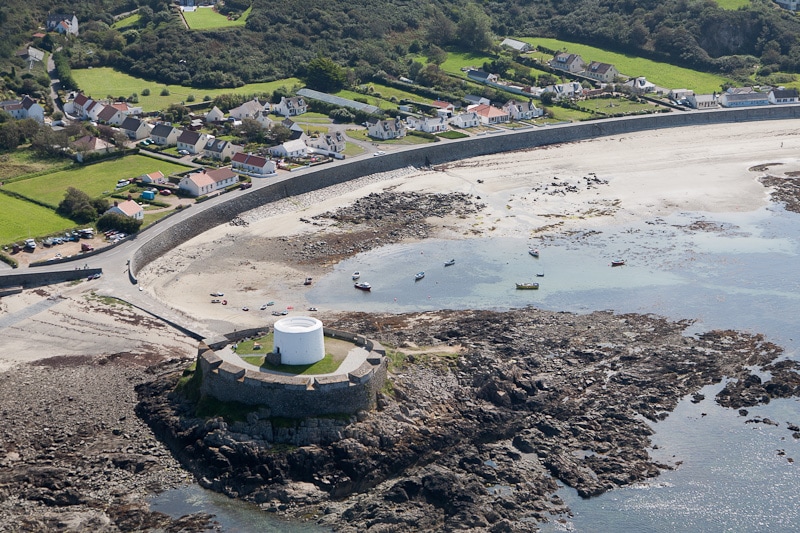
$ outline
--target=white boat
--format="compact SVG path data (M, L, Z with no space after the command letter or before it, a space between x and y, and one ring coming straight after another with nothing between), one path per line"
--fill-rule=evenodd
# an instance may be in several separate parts
M360 271L355 271L352 275L352 280L358 280L360 277L361 276Z
M359 282L354 284L354 288L364 291L371 291L371 286L369 283L365 282Z
M539 256L539 250L537 249L529 249L529 254L534 257L538 258Z
M421 271L414 275L416 276L414 278L416 282L424 278L425 276L425 272L423 271Z
M519 290L535 290L539 289L539 284L537 283L516 283L516 289Z
M444 264L445 267L454 265L456 261L455 259L453 259L446 261Z

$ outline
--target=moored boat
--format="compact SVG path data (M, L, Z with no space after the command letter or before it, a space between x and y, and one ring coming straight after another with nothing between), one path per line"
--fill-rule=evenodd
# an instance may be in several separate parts
M540 272L535 275L538 277L544 277L544 272Z
M352 279L354 280L358 280L360 277L361 276L360 271L355 271L352 275Z
M444 264L445 267L454 265L456 261L455 259L453 259L446 261Z
M312 278L310 277L305 278L303 285L311 285L312 283Z
M539 288L539 284L537 283L516 283L516 289L519 290L535 290Z
M538 249L529 249L529 254L534 257L538 258L540 254Z
M612 260L611 262L611 266L614 267L621 266L625 265L625 260Z
M369 283L365 282L359 282L354 284L354 288L364 291L371 291L371 286Z
M425 276L425 272L423 271L421 271L414 275L416 276L414 278L416 282L424 278Z

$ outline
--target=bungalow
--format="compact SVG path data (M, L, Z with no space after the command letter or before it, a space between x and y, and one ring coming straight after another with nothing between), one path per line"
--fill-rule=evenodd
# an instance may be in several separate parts
M508 113L513 120L529 120L543 115L543 110L536 107L532 100L525 102L521 102L511 99L503 105L502 109Z
M289 97L291 98L282 97L280 102L273 107L273 112L285 117L301 115L307 112L307 105L302 97Z
M178 151L183 150L187 151L191 154L196 154L202 151L209 138L207 134L189 130L182 130L176 140Z
M307 146L304 141L298 139L291 140L279 145L269 148L269 153L276 157L289 158L296 158L305 157L307 154Z
M464 96L464 101L469 105L476 105L483 104L488 105L491 103L489 99L484 97L468 94Z
M212 137L207 141L203 150L205 156L217 160L223 161L232 158L234 154L242 151L243 147L223 140L219 140Z
M685 89L671 89L667 95L669 99L676 103L684 105L688 105L689 98L694 96L695 94L693 90Z
M756 92L748 93L732 93L724 92L719 99L719 104L723 107L729 108L738 107L760 106L767 105L770 103L768 94Z
M97 137L89 135L86 135L70 143L70 147L76 152L76 159L79 163L84 161L85 155L93 153L98 153L103 152L108 153L112 152L116 149L114 145Z
M314 139L310 139L307 143L308 146L329 152L338 153L342 153L346 147L346 142L343 134L337 131L336 133L321 135Z
M555 55L553 59L548 62L551 68L564 71L571 73L582 73L585 69L586 65L583 59L579 55L561 52Z
M707 94L697 95L693 94L687 97L684 101L689 107L696 109L710 109L718 107L718 96L715 92L711 94Z
M412 116L405 119L408 126L422 132L429 133L434 133L446 131L448 123L447 121L447 117L443 116L431 117L416 117Z
M593 61L588 66L583 73L586 77L605 83L612 83L619 75L619 71L614 66L610 64Z
M144 216L144 210L135 200L127 200L122 202L114 202L114 205L105 212L107 214L115 214L132 218L139 220L143 220Z
M130 138L137 141L150 136L150 128L146 123L136 118L128 116L120 126L120 129Z
M229 111L229 116L241 120L247 118L255 120L264 108L264 104L260 103L256 97L254 99L243 103L243 104Z
M769 94L769 101L773 104L777 104L798 103L798 90L793 88L789 89L781 88L773 89Z
M514 51L522 53L528 52L532 50L532 46L530 44L510 38L506 38L501 42L500 46L502 47L509 48Z
M624 86L630 88L633 93L638 94L644 94L653 92L657 89L654 83L650 82L644 77L637 77L631 79L624 83Z
M155 144L161 146L170 146L176 144L181 131L169 124L161 123L157 123L153 128L151 132L150 137Z
M222 122L224 119L224 113L215 105L205 116L206 123L211 123Z
M20 100L11 100L0 102L0 108L16 119L20 119L31 118L43 124L44 118L44 109L37 102L26 95Z
M450 124L456 127L462 128L466 128L477 127L481 122L479 115L473 111L463 113L453 116L450 120Z
M554 93L557 99L566 98L572 98L581 96L583 93L583 88L579 82L567 82L569 83L558 84L545 87L543 92L550 92Z
M454 104L444 101L437 100L431 104L436 111L439 116L444 116L448 118L452 116L455 109Z
M469 69L467 73L468 78L479 83L497 83L498 79L497 75L486 72L482 70Z
M276 166L275 162L267 158L247 153L247 154L240 152L233 156L232 161L232 167L245 173L250 175L263 176L272 175L276 173Z
M59 14L51 14L47 17L45 26L47 31L55 31L59 33L73 35L77 36L79 33L79 25L77 17L75 15Z
M143 111L143 107L139 106L134 107L123 101L118 101L108 104L112 107L116 109L126 116L135 115L141 115Z
M168 180L165 176L162 171L156 171L151 173L140 176L140 182L147 184L166 184Z
M394 119L382 120L369 125L367 129L370 137L382 140L401 138L405 136L406 132L406 127L404 122L397 118Z
M508 122L511 116L505 111L489 105L479 105L469 108L469 110L475 112L479 117L482 124L491 125Z
M102 110L96 115L95 121L110 124L116 126L120 126L127 117L117 109L111 106L104 106Z
M291 134L290 136L290 140L297 140L303 138L305 134L303 128L290 119L287 118L280 122L285 127L290 130Z
M223 189L231 185L238 183L239 179L238 175L229 167L224 167L219 169L202 171L188 175L181 179L179 183L179 188L185 190L191 196L199 196Z

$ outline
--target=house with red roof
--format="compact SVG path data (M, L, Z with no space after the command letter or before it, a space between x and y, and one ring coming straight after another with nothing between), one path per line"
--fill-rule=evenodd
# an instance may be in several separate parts
M260 156L241 152L235 154L232 159L232 167L237 170L246 174L259 177L276 174L276 163L270 159Z

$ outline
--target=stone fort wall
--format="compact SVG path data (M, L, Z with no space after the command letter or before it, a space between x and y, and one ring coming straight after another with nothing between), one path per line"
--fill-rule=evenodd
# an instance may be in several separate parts
M268 203L295 195L306 193L374 173L387 172L410 166L423 167L478 156L620 134L666 128L742 122L800 118L800 105L789 105L725 110L677 112L537 127L522 131L502 132L405 148L377 157L362 158L358 160L339 162L294 175L290 179L252 190L232 201L225 202L197 214L177 225L169 233L146 243L136 251L131 261L131 274L134 279L139 270L158 257L186 241L247 211Z
M234 401L250 405L267 406L272 417L301 418L341 414L353 414L361 410L369 410L375 407L377 396L387 377L388 362L385 356L385 349L379 344L364 337L325 328L325 335L344 339L364 348L369 352L367 359L361 366L352 372L328 376L290 376L250 370L224 360L204 343L200 343L198 350L198 368L202 373L201 391L222 401Z

